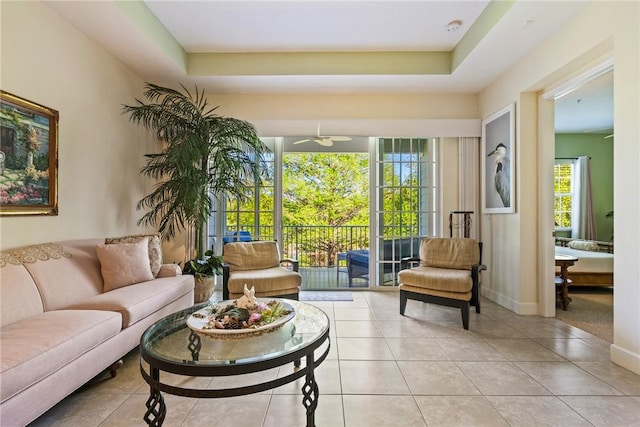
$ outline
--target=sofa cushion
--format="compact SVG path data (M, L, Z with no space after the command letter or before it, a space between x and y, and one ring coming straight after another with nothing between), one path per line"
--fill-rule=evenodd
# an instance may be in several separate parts
M192 291L194 287L194 278L190 275L182 275L175 277L160 278L116 289L90 298L83 302L69 306L68 309L91 310L101 310L119 312L122 318L122 329L126 328Z
M136 243L142 240L147 240L148 244L148 254L150 267L154 277L157 277L161 268L163 261L162 248L160 234L147 234L131 235L119 237L107 238L105 240L105 244L132 243Z
M282 267L275 267L260 270L242 271L231 272L229 277L228 286L230 296L234 294L243 294L244 286L246 284L248 288L255 286L256 296L262 296L266 295L273 296L280 294L280 290L295 290L295 292L285 292L288 293L297 293L301 284L301 274Z
M96 245L103 243L104 239L84 239L80 240L56 242L57 245L61 246L67 256L49 260L23 264L36 283L40 292L45 312L59 309L102 293L103 283L99 260L96 254Z
M41 298L36 285L26 268L21 264L18 265L6 263L0 267L0 325L4 326L28 317L42 313L44 309Z
M0 397L2 402L32 385L120 332L121 328L121 315L115 312L101 311L59 310L35 315L3 327L0 336L0 345L2 352L0 371Z
M235 242L227 243L224 247L223 259L225 263L229 265L230 271L264 269L279 266L280 258L280 254L276 241L255 241L253 242Z
M97 255L101 265L101 270L104 282L103 292L107 292L114 289L154 279L148 260L148 243L146 238L133 243L108 244L96 246Z
M427 267L458 269L470 270L473 265L479 264L480 256L479 245L477 241L473 239L463 238L423 238L421 242L420 251L420 255L421 265Z

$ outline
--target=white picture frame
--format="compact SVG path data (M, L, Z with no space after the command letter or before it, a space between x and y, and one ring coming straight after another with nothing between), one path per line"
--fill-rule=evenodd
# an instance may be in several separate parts
M481 182L482 214L496 214L515 213L516 198L515 165L515 104L511 104L482 121L481 162Z

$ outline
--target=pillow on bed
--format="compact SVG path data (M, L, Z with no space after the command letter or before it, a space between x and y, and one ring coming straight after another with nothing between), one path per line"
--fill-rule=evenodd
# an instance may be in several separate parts
M588 251L592 251L596 252L600 249L599 248L598 244L592 241L584 240L573 240L568 243L568 246L573 249Z

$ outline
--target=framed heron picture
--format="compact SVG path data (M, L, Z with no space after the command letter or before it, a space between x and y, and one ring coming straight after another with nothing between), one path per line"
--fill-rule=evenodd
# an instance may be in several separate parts
M57 187L58 145L58 112L54 110L0 90L0 216L17 215L58 215Z
M515 213L515 176L514 172L515 152L515 104L511 104L482 121L481 166L481 180L482 212L486 214L501 213Z

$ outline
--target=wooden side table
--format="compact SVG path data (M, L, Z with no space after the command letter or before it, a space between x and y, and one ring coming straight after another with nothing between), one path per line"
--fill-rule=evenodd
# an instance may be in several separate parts
M556 267L560 267L560 276L556 277L555 282L556 288L559 288L560 298L563 310L567 311L567 307L571 300L568 294L568 286L571 282L568 278L568 268L574 265L578 260L578 258L570 255L560 254L555 254L555 263Z

